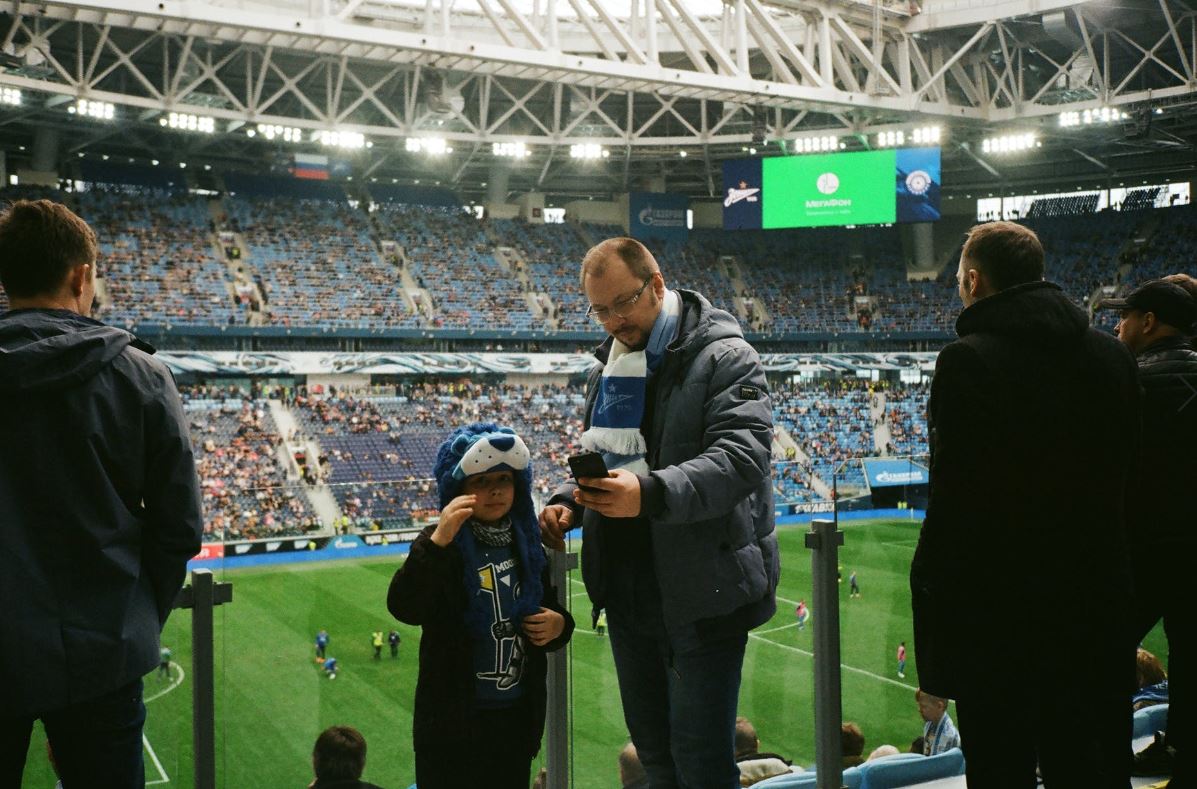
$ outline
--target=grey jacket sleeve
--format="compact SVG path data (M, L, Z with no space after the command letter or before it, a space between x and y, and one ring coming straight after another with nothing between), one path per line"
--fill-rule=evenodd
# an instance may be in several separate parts
M143 561L152 584L158 609L160 625L165 623L186 574L186 564L200 550L203 527L200 486L195 466L188 427L179 396L170 373L163 365L154 369L154 379L161 385L157 392L150 393L143 407L146 430L146 484L143 496L147 523L144 545Z
M769 476L773 433L771 405L764 371L757 352L743 340L726 340L709 361L709 379L702 411L702 423L693 425L694 430L701 430L701 453L691 459L650 472L664 489L664 509L653 513L654 522L666 524L682 524L721 517L731 512L738 502L759 488L761 482Z

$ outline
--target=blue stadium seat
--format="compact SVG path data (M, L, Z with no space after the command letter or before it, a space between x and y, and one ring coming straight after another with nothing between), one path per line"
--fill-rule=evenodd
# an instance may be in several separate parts
M813 789L816 785L816 774L813 770L793 774L777 776L753 785L757 787L768 787L768 789ZM842 785L848 789L863 789L861 768L849 768L843 772Z
M1153 735L1156 731L1166 731L1167 722L1168 704L1160 704L1135 711L1133 719L1133 739Z
M862 778L861 789L891 789L964 774L965 765L962 751L957 747L942 754L931 757L924 757L917 754L904 754L868 762L860 767Z

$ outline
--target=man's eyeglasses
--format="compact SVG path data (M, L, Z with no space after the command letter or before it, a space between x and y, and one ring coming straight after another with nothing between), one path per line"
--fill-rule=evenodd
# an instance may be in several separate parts
M587 310L586 315L602 325L613 317L624 318L629 314L643 293L645 289L652 280L651 276L644 280L641 286L632 296L618 301L609 308L590 305Z

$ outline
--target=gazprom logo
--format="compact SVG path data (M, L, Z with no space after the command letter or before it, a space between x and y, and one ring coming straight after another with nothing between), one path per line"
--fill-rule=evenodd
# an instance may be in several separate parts
M928 191L932 183L932 178L926 171L920 170L915 170L907 175L905 182L906 187L909 193L916 196L922 196Z

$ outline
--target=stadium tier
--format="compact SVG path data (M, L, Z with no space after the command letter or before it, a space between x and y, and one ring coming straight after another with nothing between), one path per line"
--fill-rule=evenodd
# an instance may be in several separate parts
M607 225L530 224L520 220L481 220L461 207L412 205L384 200L365 206L332 183L297 191L280 178L253 184L228 176L238 192L205 197L177 189L121 185L68 193L34 186L4 190L2 199L47 196L68 203L97 228L100 239L98 318L126 327L218 328L240 326L369 333L393 329L503 331L550 335L555 331L595 333L576 280L579 262L593 242L623 231ZM815 333L867 337L873 333L920 332L947 339L959 309L954 280L956 254L948 254L943 270L932 279L908 280L902 240L897 226L760 231L694 229L686 241L649 241L674 286L694 288L737 317L748 333L767 339ZM1088 212L1091 195L1037 199L1025 220L1043 239L1048 278L1059 283L1077 303L1088 308L1103 288L1110 292L1165 273L1197 250L1197 222L1192 205L1146 211L1161 198L1157 188L1129 192L1122 211ZM1114 318L1098 315L1098 324L1111 329Z

